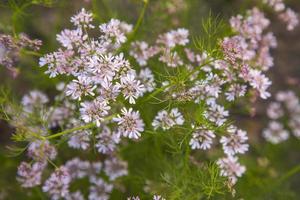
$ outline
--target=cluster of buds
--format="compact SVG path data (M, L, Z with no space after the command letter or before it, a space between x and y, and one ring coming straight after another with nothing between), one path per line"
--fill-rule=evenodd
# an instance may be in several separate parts
M0 34L0 64L4 66L10 71L14 78L18 75L17 65L19 60L21 50L27 48L37 52L42 44L43 43L39 40L32 40L28 38L29 37L24 34L19 34L16 38L11 36L11 35Z

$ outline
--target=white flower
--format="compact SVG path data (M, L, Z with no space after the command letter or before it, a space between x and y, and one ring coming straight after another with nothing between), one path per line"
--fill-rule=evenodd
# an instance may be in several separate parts
M268 99L266 98L270 97L270 93L266 91L271 84L272 82L263 74L259 71L257 70L253 70L251 69L249 74L250 76L250 85L259 92L261 98L264 99Z
M127 163L124 161L120 160L115 157L112 157L112 158L105 160L104 165L104 171L109 178L109 179L113 181L119 177L124 176L128 174L127 167Z
M288 139L289 137L289 133L288 131L284 129L282 124L276 121L271 121L268 126L268 128L264 129L263 132L263 137L268 141L274 144L277 144L282 142Z
M145 66L147 63L147 61L152 55L150 51L149 46L146 42L142 41L136 41L131 44L131 49L129 53L130 55L134 57L140 66Z
M246 170L245 166L240 165L238 162L238 161L237 157L228 156L228 157L223 158L218 160L217 163L221 169L221 176L223 176L228 177L230 182L234 185L237 181L237 177L241 177L242 175Z
M153 200L167 200L164 198L160 195L154 195L153 198Z
M126 75L121 77L120 82L121 83L117 83L117 86L123 91L121 91L127 101L128 98L130 104L135 104L135 99L136 99L141 96L142 96L145 91L145 89L144 85L142 85L140 81L135 79L135 75L132 73L127 73Z
M205 150L210 149L213 142L213 138L215 138L216 137L214 133L210 130L200 129L202 128L198 128L193 132L192 137L189 143L192 149L201 149Z
M277 119L283 116L284 114L283 108L282 107L280 103L276 102L271 102L273 103L270 103L267 109L267 114L269 118L273 119Z
M230 156L234 155L238 153L243 154L247 151L248 151L249 145L244 143L248 140L248 139L246 131L240 130L242 129L232 128L230 127L229 131L228 129L229 134L230 135L226 137L224 136L221 137L220 142L221 143L223 147L224 153Z
M152 123L154 130L158 129L160 126L163 130L167 130L176 125L181 125L184 123L184 119L182 115L178 110L178 108L174 108L168 113L167 111L163 110L159 111Z
M154 81L154 77L151 70L148 68L144 68L143 70L142 68L138 76L138 77L141 81L145 88L145 90L149 92L153 91L156 86L156 85Z
M219 126L223 125L226 120L226 118L229 114L228 111L225 110L224 107L221 106L216 104L211 104L211 106L209 106L207 111L204 114L205 117L210 121L216 123L217 126Z
M73 148L77 149L81 149L85 150L89 148L90 144L89 145L91 132L87 130L82 130L84 131L77 131L73 133L68 142L68 145Z
M288 124L289 124L289 126L292 130L293 135L298 138L300 138L300 117L298 113L297 115L293 115L290 120Z
M105 182L101 178L97 178L92 181L93 184L94 185L90 186L90 192L88 198L90 200L107 200L109 199L109 195L111 192L113 188L113 185L109 184Z
M61 43L62 46L68 48L66 49L72 50L75 46L79 46L81 44L87 39L87 35L83 35L83 33L81 29L77 29L73 30L65 29L59 34L57 34L57 41Z
M108 54L106 55L100 55L98 56L96 55L90 58L88 65L89 71L90 71L95 75L94 79L96 79L93 81L100 83L104 80L112 81L115 75L119 68L119 63L115 62L115 58L112 54Z
M71 181L71 178L67 168L63 166L59 167L61 168L56 169L54 173L52 173L48 179L45 182L44 186L42 187L43 191L49 193L49 194L53 200L57 200L65 197L68 196L69 192L69 185Z
M120 44L125 42L126 41L126 37L125 34L131 31L131 25L127 24L116 19L111 19L108 23L100 25L99 27L101 32L103 33L107 36L111 38L116 41L117 44Z
M140 115L138 111L133 111L132 107L127 110L126 108L122 108L121 112L122 114L123 115L119 115L115 118L113 120L118 123L118 135L130 138L137 139L141 136L141 132L145 131L144 130L144 122L140 119Z
M110 110L110 106L108 106L108 102L107 101L100 98L98 98L90 102L84 102L80 104L81 106L80 110L81 116L84 122L88 123L94 121L99 128L101 121L103 121L103 117L107 115L109 110Z
M76 26L80 28L82 27L87 28L94 28L94 27L91 23L93 20L93 14L91 12L87 12L83 7L80 12L72 17L71 18L71 22Z
M228 90L225 94L226 95L226 99L229 101L234 101L237 97L241 97L245 95L246 91L246 86L244 85L237 84L234 84L230 85L230 86Z
M30 91L29 94L24 95L21 102L23 106L24 111L28 112L32 112L34 108L38 108L43 105L49 102L49 100L47 96L43 93L37 90L32 90L34 91Z
M66 94L67 96L71 96L74 99L82 100L81 99L82 96L86 96L90 95L93 96L96 94L92 91L96 88L96 85L93 85L93 83L91 79L89 77L83 76L79 75L81 76L76 77L78 78L78 80L74 80L70 83L67 85Z
M183 28L180 28L176 30L171 30L171 31L159 36L157 43L160 43L164 45L168 48L172 48L176 46L177 45L185 46L189 41L188 36L189 36L189 32L188 30Z
M285 12L281 13L279 16L280 19L287 24L287 30L290 31L294 30L296 26L297 27L299 23L298 15L295 12L289 8L287 8Z
M99 133L96 137L97 142L96 142L95 146L97 149L99 153L107 154L111 153L115 150L116 146L116 144L118 144L120 140L118 136L115 134L110 132L112 131L106 126L104 126L102 132Z

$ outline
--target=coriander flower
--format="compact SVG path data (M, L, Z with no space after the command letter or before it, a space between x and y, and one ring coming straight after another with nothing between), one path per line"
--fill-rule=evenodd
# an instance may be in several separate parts
M115 118L113 119L118 125L118 134L121 136L127 137L133 139L137 139L141 136L141 132L145 131L144 130L144 123L140 118L140 116L139 111L133 111L132 107L127 110L126 108L122 108L121 113L121 115L119 115Z
M167 130L176 125L181 125L184 123L184 119L182 115L178 110L178 108L174 108L169 112L168 112L164 110L159 111L152 123L154 130L158 129L160 126L163 130Z
M245 143L248 139L246 131L240 130L242 129L237 129L236 127L232 128L230 126L230 130L228 130L229 134L226 138L226 136L222 136L220 140L220 144L221 143L225 154L232 156L238 153L243 154L247 151L248 151L249 145Z
M289 132L286 130L284 128L282 124L276 121L271 121L266 129L263 130L263 137L269 142L274 143L272 144L277 144L282 142L288 139L289 137Z
M202 130L199 128L192 133L192 137L190 140L189 145L190 145L192 149L201 149L205 150L210 149L213 142L213 138L215 138L216 137L212 130L206 130L204 129Z
M90 95L93 96L96 94L92 91L96 88L96 86L95 84L94 86L92 81L89 77L83 76L78 76L77 79L79 80L74 80L70 83L67 85L66 94L67 96L71 96L74 99L82 100L81 99L82 96L86 96Z
M85 123L94 122L95 122L98 127L100 126L101 121L103 121L103 117L105 117L110 109L110 106L109 106L107 101L100 98L98 98L90 102L84 102L80 104L81 106L80 110L81 116L81 117Z
M234 184L237 182L237 178L242 176L243 174L246 170L245 166L240 165L240 163L238 163L238 161L237 157L227 156L229 157L222 158L217 161L217 163L221 169L221 176L223 176L228 177L230 182L233 184Z
M120 78L120 83L117 83L117 85L120 89L126 100L129 99L129 103L131 104L135 104L135 99L136 99L141 96L142 96L145 91L145 89L144 85L142 85L140 81L135 79L136 78L134 74L130 73L129 73Z

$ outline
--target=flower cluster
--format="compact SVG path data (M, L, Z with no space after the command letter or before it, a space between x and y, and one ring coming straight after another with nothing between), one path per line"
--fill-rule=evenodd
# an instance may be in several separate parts
M264 0L263 2L273 9L276 13L277 14L279 19L286 24L288 32L289 31L291 31L295 29L295 28L299 23L299 17L297 13L296 13L291 9L287 7L286 6L283 1L284 0Z
M0 35L0 64L6 67L12 74L15 78L18 75L18 71L16 67L17 62L18 62L21 50L27 48L35 51L39 50L40 47L42 43L40 40L32 40L27 36L24 34L19 34L16 38L9 35L1 34Z
M218 139L225 156L216 161L221 169L221 175L228 177L231 184L235 184L238 178L245 172L246 168L238 162L238 155L246 153L249 149L247 132L229 124L230 105L247 94L265 99L271 96L267 90L271 83L264 73L274 65L270 50L276 47L276 39L271 32L266 32L270 22L257 7L247 11L245 16L240 15L230 18L230 25L235 34L221 39L218 50L221 56L215 56L207 52L195 53L189 46L189 31L181 27L159 35L152 46L144 41L131 41L126 37L134 30L131 25L116 19L112 19L96 28L93 24L93 14L83 9L71 19L74 29L66 29L56 36L61 48L40 58L39 66L47 68L45 73L51 78L59 76L67 77L64 82L57 85L58 92L53 102L42 92L34 90L25 95L22 100L22 117L15 116L12 124L22 133L29 133L26 139L29 143L27 151L32 163L21 162L17 178L24 187L32 187L42 184L42 174L48 163L53 164L58 151L50 140L54 138L63 138L70 148L87 151L94 150L102 155L95 161L84 161L75 157L57 168L43 184L43 191L48 193L51 199L83 199L86 195L90 200L99 199L109 199L110 194L115 187L116 179L128 175L127 162L120 160L118 154L118 147L127 144L126 140L138 141L143 139L144 133L149 128L157 132L166 131L179 127L190 131L188 137L190 148L194 150L210 150ZM291 117L289 124L295 136L300 137L299 101L292 92L280 93L276 96L277 102L271 104L268 110L269 118L277 121L284 116L285 110L281 107L285 105ZM287 139L289 134L279 122L274 122L263 132L266 139L274 143ZM71 191L71 184L78 179L87 178L90 184L88 196L79 191ZM158 80L154 67L149 66L153 59L161 65L165 67L168 76L162 75ZM169 102L168 107L150 108L145 107L145 112L141 108L149 104L148 100L153 98L162 103ZM268 1L278 11L284 9L279 1ZM197 111L186 110L185 104L193 105ZM37 116L39 120L29 123L30 116ZM164 200L160 195L154 195L153 200ZM101 34L91 38L91 31L97 32ZM147 114L154 110L153 117ZM139 199L139 197L131 197L127 199ZM130 48L124 53L125 46ZM162 99L156 98L159 93ZM294 21L291 26L297 25Z
M154 130L158 129L159 127L163 129L163 130L167 130L176 125L181 125L184 123L184 119L182 115L179 111L178 108L174 108L169 112L165 111L167 110L162 110L158 112L157 116L155 118L152 123Z
M269 142L276 144L280 143L286 140L290 137L290 131L296 138L300 138L300 100L293 91L281 91L276 94L274 101L270 103L267 109L267 115L270 120L268 127L263 130L263 137Z

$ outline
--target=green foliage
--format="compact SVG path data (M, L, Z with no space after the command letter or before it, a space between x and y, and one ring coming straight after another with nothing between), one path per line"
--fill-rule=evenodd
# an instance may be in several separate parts
M210 12L208 17L204 19L203 19L201 23L202 27L201 31L198 37L195 37L194 42L195 45L197 49L201 52L205 52L207 53L209 57L220 58L222 55L219 44L220 40L226 36L230 36L232 34L231 29L228 23L224 21L224 18L219 15L214 15Z

